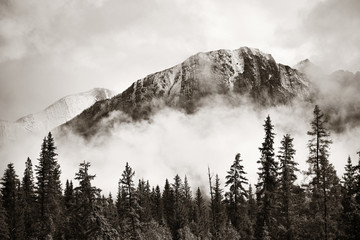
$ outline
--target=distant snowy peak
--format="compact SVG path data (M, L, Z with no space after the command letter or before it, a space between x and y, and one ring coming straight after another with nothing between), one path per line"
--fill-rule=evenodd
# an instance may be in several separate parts
M255 103L265 106L289 103L294 97L305 100L311 97L311 87L306 75L286 65L277 63L271 55L264 53L259 50L245 47L234 50L223 49L214 51L197 53L178 65L162 71L151 74L134 82L130 87L120 94L108 100L99 102L95 104L70 121L65 125L75 131L85 135L92 135L98 131L97 125L113 111L121 111L127 114L134 120L147 118L157 110L164 106L182 109L191 114L201 107L201 99L207 96L217 94L230 97L238 95L248 97Z
M7 139L15 139L22 134L37 133L43 134L64 123L70 120L79 114L84 110L88 108L98 101L108 99L116 95L115 93L107 89L100 88L96 88L89 91L71 95L62 98L46 108L42 111L32 114L23 117L14 122L0 121L0 136L4 142Z
M295 65L294 64L293 68L298 70L302 72L311 65L312 65L312 64L309 59L305 59L299 62Z
M309 75L307 76L312 77L321 74L321 75L325 74L323 70L317 65L312 62L308 59L305 59L301 61L300 62L293 66L293 68L303 73Z

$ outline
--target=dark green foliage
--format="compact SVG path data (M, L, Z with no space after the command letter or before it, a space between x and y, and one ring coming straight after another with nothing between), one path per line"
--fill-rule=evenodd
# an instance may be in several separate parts
M274 146L273 148L274 141L273 124L272 126L270 116L268 116L265 121L264 127L265 131L265 136L264 141L259 149L261 153L261 157L259 161L260 165L258 174L259 178L256 188L258 211L255 229L255 233L256 239L264 239L268 236L275 239L277 238L276 234L277 230L276 213L276 196L278 184L277 179L278 164L275 160L274 155Z

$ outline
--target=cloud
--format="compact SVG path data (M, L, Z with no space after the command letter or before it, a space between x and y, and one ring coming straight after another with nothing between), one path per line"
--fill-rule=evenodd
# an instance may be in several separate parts
M282 26L277 29L280 35L280 43L292 49L303 50L309 56L304 56L300 50L298 56L304 58L309 58L328 72L331 72L340 69L355 71L359 71L360 51L360 35L358 32L358 27L360 24L360 18L359 14L360 8L360 3L356 0L347 0L343 1L331 0L320 1L306 11L303 11L299 22L295 23L289 30Z
M0 101L1 119L14 120L29 113L38 111L60 98L66 95L97 87L104 87L119 92L125 90L132 82L151 73L176 65L197 52L214 50L222 48L234 49L247 45L270 53L280 62L291 64L294 60L295 53L277 43L279 36L276 31L278 25L288 29L299 22L297 12L316 1L304 1L292 2L281 0L271 2L262 0L254 1L244 1L232 0L224 3L217 1L176 1L154 0L119 1L115 0L94 1L56 0L50 2L42 0L36 1L9 0L1 2L0 25L0 83L0 95L9 97Z
M300 170L305 171L308 167L306 161L308 152L306 147L309 137L305 134L309 129L309 123L312 118L312 105L296 103L291 106L280 106L267 109L258 109L252 105L235 106L230 104L223 104L228 101L220 98L215 101L211 100L212 104L207 104L194 114L189 115L177 110L165 108L156 113L150 120L137 122L130 122L112 125L111 131L101 132L90 140L85 140L68 132L64 138L58 138L59 154L61 160L66 169L64 178L72 178L71 173L77 168L76 164L83 160L90 161L97 176L94 183L103 189L105 193L116 191L116 185L127 161L136 172L136 179L141 178L148 179L152 185L159 184L162 188L166 177L171 181L176 174L187 176L193 189L199 186L207 190L207 166L211 168L212 173L218 173L224 183L225 176L234 158L236 153L241 153L247 176L252 184L257 183L258 160L260 156L259 149L264 137L263 125L265 117L269 114L275 127L275 148L277 153L282 136L289 132L294 138L294 144L297 151L295 160L299 162ZM330 160L335 166L341 176L348 154L354 155L357 147L349 143L360 136L360 127L350 133L334 134L335 142ZM99 129L106 129L108 122L115 123L113 119L124 118L124 113L116 111L111 114L109 118L103 121L104 126ZM304 181L303 176L299 175L299 182Z
M118 181L123 171L127 161L135 171L135 183L140 177L150 181L151 185L163 187L166 178L171 181L177 173L183 178L186 174L194 191L199 185L204 191L208 189L207 169L209 165L213 174L218 173L224 186L225 175L233 161L236 153L240 153L251 185L257 183L258 160L260 156L259 148L264 138L263 124L267 115L271 116L275 134L275 150L277 154L282 136L288 133L294 138L294 144L296 151L295 160L299 163L300 170L305 171L308 167L306 161L308 153L307 144L309 138L306 134L310 127L313 105L295 102L291 105L260 109L248 102L243 105L230 104L228 100L221 97L212 97L203 101L203 106L196 112L190 115L174 109L164 108L160 110L148 120L134 122L126 121L127 115L119 111L115 111L102 121L102 130L89 141L75 135L70 131L65 131L55 135L58 157L62 172L61 178L63 183L68 179L73 180L80 163L85 160L91 162L92 166L90 170L92 174L97 174L93 184L101 188L106 196L109 192L116 193ZM14 162L17 173L20 177L24 169L24 163L28 155L36 166L40 150L42 136L33 136L29 138L25 137L16 142L9 143L0 150L0 172L4 171L7 163ZM358 148L355 143L360 137L360 127L356 127L339 133L331 132L334 143L331 147L330 162L334 164L339 176L342 176L343 171L348 155L354 157ZM298 183L305 181L303 175L299 175ZM125 119L121 124L116 124L118 118ZM110 122L112 127L104 131Z

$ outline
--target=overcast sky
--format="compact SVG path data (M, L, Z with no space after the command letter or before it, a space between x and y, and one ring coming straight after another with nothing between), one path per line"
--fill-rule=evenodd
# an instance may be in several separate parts
M116 92L122 92L134 81L147 75L176 65L195 53L220 49L234 49L244 46L258 48L264 52L272 54L276 61L291 66L307 57L328 72L345 69L355 72L360 70L360 0L354 0L272 0L222 0L127 0L0 0L0 119L12 121L27 114L39 111L64 96L98 87L108 88ZM59 152L64 178L72 178L79 162L84 159L92 162L98 176L99 186L108 191L113 190L125 161L130 161L140 177L150 178L157 184L177 173L183 175L187 173L195 185L206 182L207 165L220 174L224 174L229 166L222 161L232 161L236 152L241 152L251 183L255 182L259 147L263 135L262 122L269 112L273 118L277 135L276 142L280 142L282 135L290 132L295 138L297 158L302 170L306 169L308 123L311 116L311 108L284 108L280 106L266 111L254 112L249 105L237 110L219 107L203 109L192 117L166 109L156 116L152 124L146 122L115 127L111 138L106 138L105 145L101 145L96 138L90 145L75 138L71 141L59 142ZM335 143L331 150L330 160L335 166L341 176L348 154L355 159L358 148L354 143L360 139L360 127L356 124L350 131L332 135ZM35 161L39 153L41 137L36 140L26 141L0 152L0 173L9 161L15 161L17 171L21 176L25 159L29 156ZM330 90L337 92L334 102L357 95L357 89L343 93L335 87ZM161 169L161 174L154 174L153 167ZM198 163L194 167L194 157Z
M221 1L165 0L88 0L84 1L74 0L0 0L0 119L11 121L30 113L39 111L65 95L88 90L95 87L103 87L120 92L129 86L132 82L149 74L176 65L197 52L221 49L235 49L242 46L254 47L273 55L277 61L285 64L292 65L305 58L309 58L327 70L347 69L353 71L359 70L360 34L358 34L360 23L360 1L356 0L329 1L311 0L294 1L284 0L271 1L265 0L248 1L232 0Z

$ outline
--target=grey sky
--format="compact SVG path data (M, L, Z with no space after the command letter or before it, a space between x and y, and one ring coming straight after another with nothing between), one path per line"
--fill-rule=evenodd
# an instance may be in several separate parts
M292 65L305 58L313 59L327 69L334 70L342 68L354 71L359 69L359 2L355 0L335 1L316 1L312 0L294 1L283 0L271 1L262 0L250 1L229 0L225 1L150 0L89 0L85 1L65 0L0 0L0 119L14 120L29 113L39 111L58 99L66 95L87 90L94 87L104 87L120 92L134 81L151 73L165 69L181 62L196 52L214 50L222 48L233 49L243 46L255 47L272 54L278 62Z
M272 54L278 62L293 65L302 59L309 58L327 71L343 69L359 72L360 54L360 2L356 0L304 0L300 1L278 0L274 1L262 0L202 0L198 1L188 0L62 0L0 0L0 119L14 120L29 113L39 111L63 96L101 86L121 93L134 81L151 73L165 69L181 62L191 55L201 51L208 51L222 48L233 49L243 46L255 47ZM59 141L59 150L64 178L72 178L79 162L84 159L91 161L103 189L109 191L116 188L117 179L125 161L131 161L139 177L149 178L156 183L162 183L165 177L171 178L176 172L183 176L186 172L197 174L188 177L193 183L206 182L206 172L208 163L217 173L224 174L229 166L222 162L232 160L236 152L241 152L252 183L256 181L256 162L259 156L258 148L263 136L262 123L268 113L272 116L277 133L276 142L280 141L282 135L289 132L293 134L297 151L297 158L303 171L307 167L305 163L307 152L306 148L308 124L313 106L301 108L287 108L282 106L259 113L253 112L250 106L245 106L240 110L217 108L205 108L191 118L178 112L168 109L156 116L152 125L143 122L138 125L129 124L115 128L112 138L102 147L95 138L93 145L84 144L76 138L65 143ZM360 127L356 124L353 129L340 134L334 133L331 160L341 175L348 153L354 158L357 148L353 143L359 141ZM21 144L23 152L18 149L18 143L0 153L1 173L9 161L15 161L18 175L22 173L25 159L29 155L34 161L38 156L42 137ZM359 102L356 96L358 87L345 87L348 103ZM334 101L344 100L344 92L339 93L340 85L334 84L328 92L337 91L332 97ZM161 168L161 173L154 177L153 165ZM192 173L194 155L198 162ZM105 161L112 164L111 173ZM241 141L246 135L248 142ZM359 113L355 106L354 112Z

